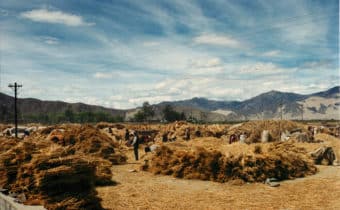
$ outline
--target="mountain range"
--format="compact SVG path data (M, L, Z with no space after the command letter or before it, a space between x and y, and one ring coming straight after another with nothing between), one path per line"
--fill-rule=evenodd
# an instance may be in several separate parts
M307 120L316 119L340 119L340 87L336 86L328 90L307 95L275 91L270 91L259 95L244 101L223 101L209 100L205 98L194 98L189 100L185 100L172 102L163 102L160 104L170 104L177 107L191 107L210 112L217 113L224 115L226 120L247 120L281 118L281 112L283 119L309 119Z
M184 113L187 118L191 117L200 121L211 122L234 121L246 120L265 119L299 119L309 120L316 119L331 119L340 120L340 86L336 86L328 90L306 95L286 92L272 91L267 92L243 101L219 101L196 97L188 100L172 101L167 101L152 105L155 112L154 120L162 120L162 111L166 105L171 105L176 111ZM119 116L127 120L131 119L140 108L125 110L114 109L80 103L68 103L60 101L46 101L30 98L18 99L18 105L22 119L24 116L39 115L50 113L64 113L68 108L75 113L90 112L101 112L114 117ZM0 93L0 121L5 122L12 118L14 102L13 97Z

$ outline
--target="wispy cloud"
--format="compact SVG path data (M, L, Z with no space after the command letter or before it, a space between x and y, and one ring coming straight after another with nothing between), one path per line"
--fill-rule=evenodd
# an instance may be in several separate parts
M322 60L320 61L315 61L307 62L302 65L302 68L316 69L318 70L328 68L328 69L332 68L332 63L335 63L333 62L335 61L331 62L331 60Z
M55 11L44 9L37 9L35 10L27 11L20 14L21 17L37 22L42 22L56 24L63 24L69 26L87 26L94 25L94 23L86 22L81 16L67 13L60 11Z
M237 73L248 75L275 75L279 76L279 74L286 73L286 74L291 73L293 72L291 71L295 71L295 69L283 68L278 66L271 62L267 63L258 62L258 63L253 64L249 64L241 65L237 71Z
M160 43L155 41L145 41L147 42L143 42L143 46L148 47L155 47L160 45Z
M263 53L262 56L267 57L276 57L280 55L281 53L281 51L277 50L271 50L273 51L268 51Z
M207 68L219 66L222 64L221 60L218 58L209 58L211 59L206 59L193 61L192 66L194 68Z
M209 76L216 75L222 73L223 73L224 68L224 64L222 60L221 62L221 59L217 57L211 57L213 58L207 57L197 57L197 59L191 61L188 66L187 69L187 76L194 75L211 75Z
M109 72L96 72L93 76L94 78L99 79L111 79L113 77L113 73Z
M45 43L49 45L55 45L59 44L59 39L55 37L47 36L41 36L40 39Z
M242 44L237 40L229 36L224 35L208 34L204 34L194 38L194 42L198 44L205 44L209 45L222 46L234 48L238 48L242 47Z

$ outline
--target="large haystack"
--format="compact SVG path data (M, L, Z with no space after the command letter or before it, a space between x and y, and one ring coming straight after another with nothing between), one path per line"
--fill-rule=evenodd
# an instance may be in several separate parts
M18 140L14 138L12 138L0 137L0 154L6 151L7 151L13 147L20 142L18 141L20 140Z
M165 134L169 140L188 140L186 134L189 133L190 139L198 137L220 137L227 134L227 131L230 126L225 124L221 125L219 124L205 125L201 125L193 124L184 121L180 121L167 124L149 124L145 123L141 124L121 124L99 123L95 126L110 135L117 140L121 140L125 139L125 135L126 129L130 132L137 131L138 135L142 138L143 135L148 135L152 140L161 141Z
M99 200L96 196L95 188L96 172L96 166L94 162L88 161L86 157L82 157L77 155L72 155L64 157L54 157L61 155L56 152L52 156L42 154L33 158L31 162L23 165L20 169L15 183L11 187L12 191L19 192L23 192L27 194L28 199L25 203L29 203L33 200L39 200L49 209L102 209Z
M100 131L99 129L89 125L84 125L80 126L74 125L72 126L62 127L58 128L58 127L51 130L47 138L51 141L63 146L68 146L74 150L76 154L82 154L94 156L103 158L112 162L112 164L120 164L126 162L126 156L119 151L114 148L118 148L118 144L105 134Z
M308 137L308 138L312 138L308 131L303 124L297 123L292 121L282 120L264 120L260 121L251 121L241 124L240 125L231 127L228 132L229 135L234 134L238 136L241 134L245 133L247 137L246 142L249 143L253 143L260 142L261 140L261 135L263 131L269 131L269 141L277 141L281 140L281 134L284 133L290 133L295 131L299 131L299 133L306 133Z
M203 137L216 137L218 138L227 133L227 129L231 126L227 125L221 125L217 124L207 125L202 125L192 124L187 122L179 121L181 122L176 122L168 124L165 125L160 127L159 131L159 135L156 138L161 139L163 134L168 134L169 139L176 137L176 139L184 139L187 137L185 136L187 129L190 135L190 138Z
M8 150L0 154L0 188L6 188L14 192L26 194L27 199L26 203L31 204L42 204L49 209L101 209L100 200L96 196L95 186L113 184L111 169L112 164L118 164L126 162L126 156L119 152L116 144L108 137L97 129L91 126L87 126L65 125L60 127L53 127L44 129L41 133L36 133L19 142L8 139L1 139L0 144L5 145Z
M162 146L155 154L152 158L150 166L145 168L150 171L156 174L172 175L179 178L195 179L210 180L220 182L225 182L231 180L240 179L246 182L262 182L268 178L276 178L280 180L297 178L316 173L317 169L307 155L304 149L295 147L292 143L287 142L283 143L272 143L265 151L261 146L257 145L253 152L241 153L237 155L231 154L223 154L219 151L209 151L202 148L198 148L194 150L176 150L166 146Z

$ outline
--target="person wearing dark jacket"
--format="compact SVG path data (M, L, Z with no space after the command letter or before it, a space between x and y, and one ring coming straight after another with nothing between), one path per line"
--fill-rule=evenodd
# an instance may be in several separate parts
M139 141L138 137L136 133L133 134L133 139L132 143L134 151L135 159L137 162L138 158L138 153Z
M188 140L186 141L190 140L190 130L191 129L187 128L185 130L185 140Z
M125 141L129 141L129 130L127 128L125 131Z

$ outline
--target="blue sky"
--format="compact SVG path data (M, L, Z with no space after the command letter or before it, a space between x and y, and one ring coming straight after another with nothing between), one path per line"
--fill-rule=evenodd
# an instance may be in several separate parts
M243 100L264 92L272 90L303 93L321 91L339 84L339 0L289 0L285 1L267 0L202 0L192 1L174 0L170 1L156 0L151 1L143 0L76 0L44 1L0 0L0 38L1 92L12 94L7 84L17 81L25 86L20 90L20 97L32 97L47 100L61 100L71 102L82 102L116 108L129 108L139 106L145 101L156 103L167 100L177 100L198 97L221 100Z

